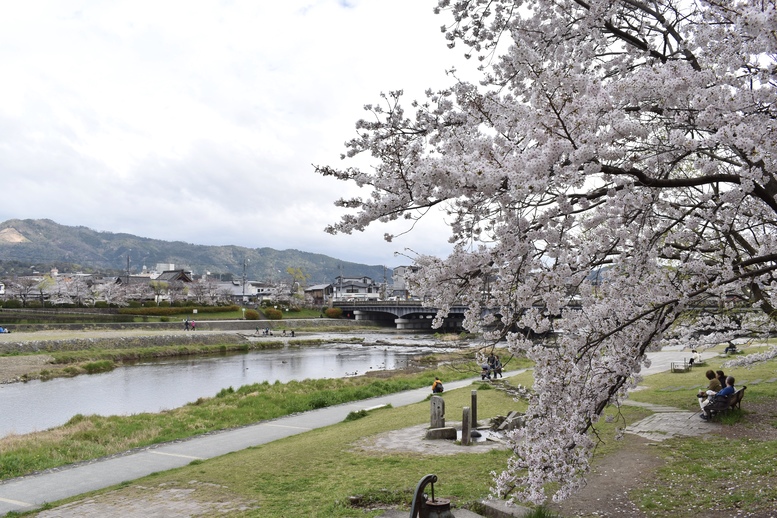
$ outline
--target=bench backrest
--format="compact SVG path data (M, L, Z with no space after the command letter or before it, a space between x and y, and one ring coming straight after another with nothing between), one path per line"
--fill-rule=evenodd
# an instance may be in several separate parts
M740 406L740 403L744 395L744 391L748 387L744 386L733 393L723 398L719 397L715 397L710 408L712 410L726 410L730 408L735 408Z
M734 408L735 407L739 407L742 399L744 395L744 392L747 387L748 386L743 386L735 392L732 396L732 400L730 404L730 407Z

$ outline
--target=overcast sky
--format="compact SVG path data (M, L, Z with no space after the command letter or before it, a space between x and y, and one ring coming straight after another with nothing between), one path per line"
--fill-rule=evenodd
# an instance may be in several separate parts
M340 212L332 203L352 186L316 175L311 164L339 166L344 142L355 135L354 122L365 114L362 105L378 102L380 93L403 88L409 98L421 98L423 90L451 84L444 71L452 65L462 66L461 50L449 50L439 27L448 20L432 13L436 0L129 1L109 0L4 1L0 26L0 194L0 220L48 218L62 224L198 244L297 249L361 263L394 266L410 262L393 254L407 249L443 256L451 249L440 225L425 225L389 244L381 240L388 227L378 225L367 233L344 236L327 235L322 228L338 220Z

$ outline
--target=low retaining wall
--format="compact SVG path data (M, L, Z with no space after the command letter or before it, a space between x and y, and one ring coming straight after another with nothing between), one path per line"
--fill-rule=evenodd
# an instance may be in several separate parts
M92 338L83 339L45 340L31 340L20 342L8 342L0 343L0 354L7 353L25 353L98 349L148 348L150 347L198 345L214 345L246 343L246 339L239 334L234 333L204 334L198 335L194 332L186 334L144 336Z
M268 320L200 320L194 315L189 315L188 318L195 321L198 330L221 331L245 331L254 332L257 328L274 330L309 328L321 328L324 332L327 328L344 327L381 327L376 323L343 319L318 318L308 319ZM173 330L177 331L183 329L183 323L186 317L182 316L180 318L170 322L139 322L117 323L71 323L33 324L10 324L6 326L11 332L35 332L51 330L97 331L102 330Z

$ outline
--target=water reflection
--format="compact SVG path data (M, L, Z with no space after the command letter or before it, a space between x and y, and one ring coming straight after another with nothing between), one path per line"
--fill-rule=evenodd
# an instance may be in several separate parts
M0 438L12 433L22 434L53 427L63 424L76 414L125 415L176 408L201 397L212 397L222 389L231 386L235 388L254 383L342 377L365 373L370 370L400 369L406 366L410 357L421 351L417 342L414 347L396 346L354 346L330 345L249 352L244 354L192 359L168 359L161 361L145 362L99 374L24 383L0 385Z

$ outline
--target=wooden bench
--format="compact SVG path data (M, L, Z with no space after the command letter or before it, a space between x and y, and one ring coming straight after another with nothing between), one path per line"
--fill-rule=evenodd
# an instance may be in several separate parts
M741 408L741 402L743 398L746 386L742 386L742 387L729 396L721 397L715 397L711 403L704 408L705 413L707 413L712 416L719 415L729 411L733 409L737 409Z
M680 362L671 362L670 367L671 372L687 372L690 370L691 366L688 360L684 360Z

